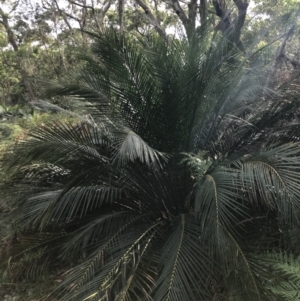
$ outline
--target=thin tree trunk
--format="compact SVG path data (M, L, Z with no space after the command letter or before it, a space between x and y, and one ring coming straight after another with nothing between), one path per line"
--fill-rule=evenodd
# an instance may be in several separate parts
M270 70L264 86L264 91L266 92L267 89L270 85L271 81L272 81L278 64L280 59L282 56L287 42L290 37L293 33L295 29L295 25L293 25L285 35L285 36L282 43L278 49L275 57Z
M207 0L200 0L200 5L199 10L201 26L204 26L205 22L206 24L207 16Z
M0 22L4 27L7 33L7 37L9 42L17 54L18 58L18 62L20 67L20 72L22 80L24 84L25 90L31 100L35 100L35 94L32 89L28 74L27 74L26 70L23 69L21 65L21 59L19 55L19 47L14 37L13 31L11 29L8 22L8 16L4 13L2 9L0 7L0 17L1 15L2 19Z
M191 0L189 4L188 5L188 30L187 35L188 37L192 37L194 33L196 26L197 7L197 0Z
M120 31L121 35L123 35L124 29L124 12L125 0L119 0L118 10L119 14L119 21Z

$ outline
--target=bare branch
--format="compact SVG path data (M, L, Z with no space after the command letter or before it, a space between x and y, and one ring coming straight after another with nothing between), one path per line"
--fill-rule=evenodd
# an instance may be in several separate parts
M19 0L17 1L16 2L13 6L11 10L8 14L9 15L16 10L17 7L20 1Z
M143 9L149 21L154 27L157 31L161 37L163 37L166 41L167 37L165 31L161 26L156 18L155 18L150 9L142 0L136 0L137 4Z
M119 19L120 31L122 35L124 31L124 10L125 0L119 0L118 10L119 14Z
M58 0L54 0L55 4L57 8L57 9L62 17L63 17L64 21L69 29L72 30L72 28L68 20L67 20L65 12L59 8L57 1Z
M288 57L284 54L282 54L282 57L286 59L287 63L288 61L296 71L300 71L300 62L295 60Z
M81 20L78 18L68 13L64 12L65 15L72 19L77 21L79 24L80 26L81 24Z
M82 12L80 24L80 28L83 30L84 30L86 23L87 11L86 4L86 0L83 0L83 4L84 3L82 7Z
M248 6L249 6L249 3L245 2L244 2L241 0L234 0L234 2L236 5L238 9L238 16L236 22L235 30L236 38L236 42L238 42L240 40L241 30L244 25L245 20Z
M8 20L8 16L0 7L0 14L2 18L1 22L5 28L5 29L7 33L7 38L9 42L12 46L14 50L15 51L17 52L19 47L14 37L13 31L12 31L10 26L9 25Z
M206 22L207 16L207 0L200 0L200 4L199 9L200 17L201 25L202 25Z
M77 6L88 9L91 9L94 15L94 12L95 14L94 8L93 6L85 5L87 4L82 4L69 0L70 3Z
M230 12L225 9L225 8L221 6L219 0L212 0L213 6L214 6L216 15L221 19L219 23L216 28L216 30L219 30L233 42L241 51L245 53L245 50L242 41L240 40L241 30L244 24L245 19L248 5L248 3L241 0L233 0L238 8L239 13L237 19L232 23L230 19ZM235 27L232 25L235 24Z
M172 6L175 12L178 16L182 22L186 29L188 29L188 18L182 9L178 0L170 0Z
M197 0L191 0L189 4L188 5L188 13L189 17L188 22L189 26L188 24L189 29L188 27L189 32L187 32L188 36L191 35L195 28L196 24L197 6Z
M265 90L269 87L271 80L272 80L280 59L283 55L284 50L287 42L294 32L295 28L295 25L293 25L285 35L285 36L282 43L278 49L274 60L268 75L267 79L265 83Z
M221 6L218 0L212 0L213 5L215 9L216 14L221 20L219 25L219 28L216 28L224 32L231 26L231 22L229 18L229 12L225 11L226 10L222 7Z
M225 15L224 11L221 7L218 1L219 0L213 0L212 2L215 9L216 15L222 19L226 16Z
M156 0L154 0L155 11L158 17L157 18L158 23L161 24L161 21L158 14L158 1Z
M106 4L106 5L102 7L100 12L95 14L96 22L98 26L99 30L101 30L101 25L102 25L106 14L110 7L113 2L115 2L115 0L109 0Z

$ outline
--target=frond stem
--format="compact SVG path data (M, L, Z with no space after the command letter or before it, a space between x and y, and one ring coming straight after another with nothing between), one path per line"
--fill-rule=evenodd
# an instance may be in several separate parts
M170 301L171 289L172 288L175 276L175 273L178 262L178 258L181 251L184 236L185 226L185 218L184 214L181 214L181 219L182 227L180 240L177 252L175 259L174 266L173 266L171 278L169 286L168 293L166 300L166 301Z

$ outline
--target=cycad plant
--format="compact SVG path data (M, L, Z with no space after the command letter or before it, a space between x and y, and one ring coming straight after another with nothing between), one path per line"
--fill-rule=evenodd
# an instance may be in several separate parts
M141 40L118 35L115 31L108 31L100 36L90 35L95 40L92 49L79 57L82 61L81 68L46 90L49 96L67 96L82 102L89 116L69 123L57 123L44 126L31 133L31 138L17 145L4 160L13 176L5 189L9 201L17 208L14 213L21 236L2 252L9 259L5 274L16 280L23 275L32 276L44 268L58 266L65 270L64 281L47 297L64 301L75 300L167 300L171 301L196 300L285 300L273 287L281 281L288 281L296 291L300 279L277 266L266 252L299 252L300 181L299 126L295 121L298 98L290 90L274 91L264 85L266 77L264 66L255 66L252 54L242 54L224 38L217 36L210 37L202 35L188 41L170 39L166 42L155 37L148 37Z

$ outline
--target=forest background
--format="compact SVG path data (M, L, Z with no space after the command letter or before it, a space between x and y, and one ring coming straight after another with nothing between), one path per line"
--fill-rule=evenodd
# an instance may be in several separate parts
M20 1L1 1L0 16L0 103L4 106L9 106L27 103L41 98L39 80L44 79L50 80L59 79L66 70L70 71L77 63L74 52L80 48L88 48L91 41L83 31L100 31L107 27L114 27L136 35L145 35L152 31L164 36L168 35L183 36L190 31L196 30L205 21L212 31L217 30L224 31L227 24L220 22L221 14L227 14L231 20L241 17L241 42L246 43L259 34L272 22L281 16L297 9L298 4L296 0L270 0L264 1L252 0L249 6L243 7L243 1L203 1L199 4L195 1L189 4L185 1L144 1L140 0L130 1L121 0L93 1ZM275 50L282 41L281 35L283 35L286 29L283 22L274 27L262 40L260 46L272 42ZM285 55L291 62L299 60L299 39L298 28L285 47ZM204 15L201 22L201 14Z

